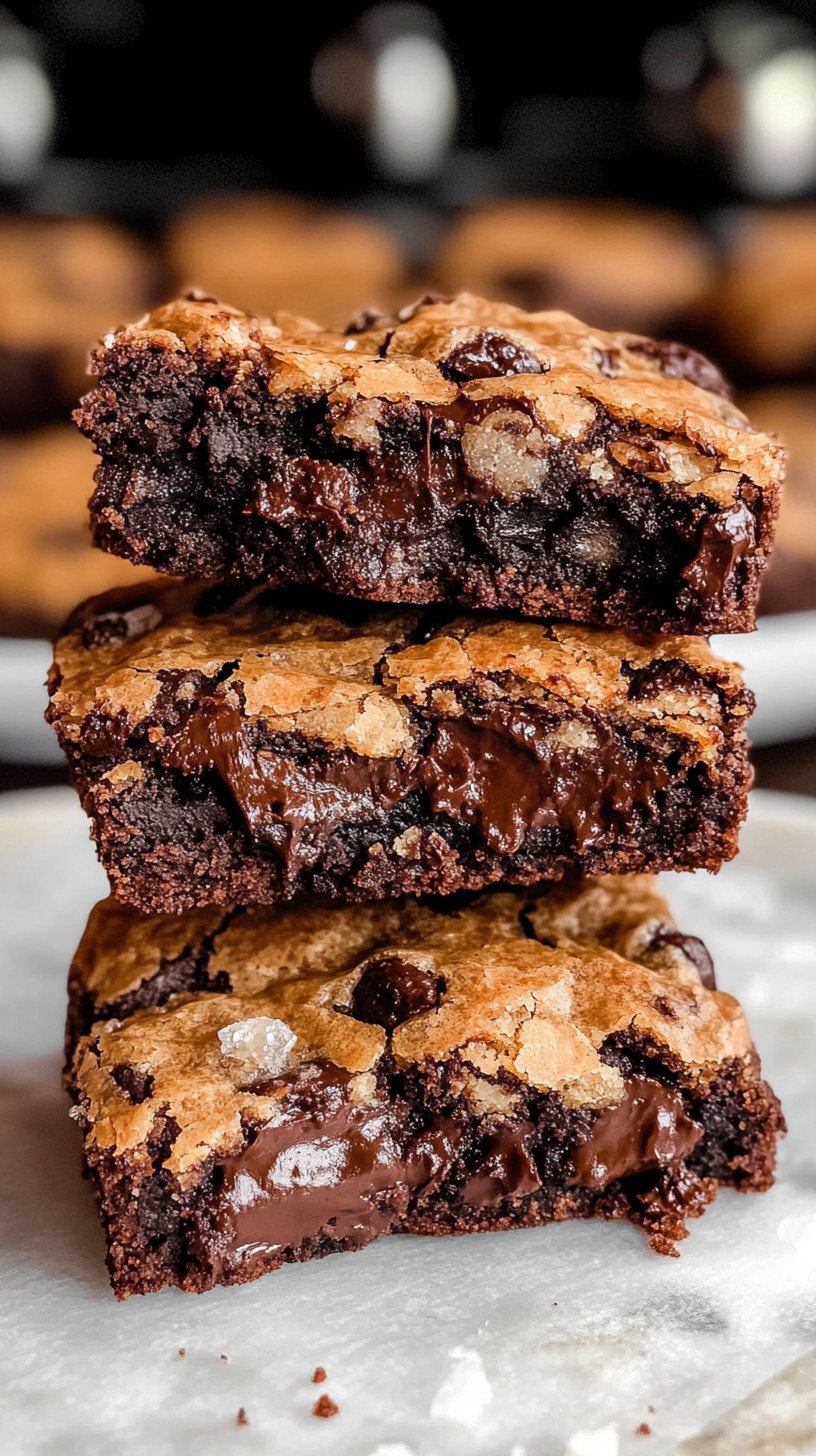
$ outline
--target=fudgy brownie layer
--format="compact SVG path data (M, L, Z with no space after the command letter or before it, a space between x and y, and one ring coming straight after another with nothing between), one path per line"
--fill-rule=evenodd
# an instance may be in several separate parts
M563 887L533 900L503 893L444 910L403 903L378 932L370 909L336 911L305 905L282 916L239 910L224 930L211 930L200 913L179 922L142 922L110 901L96 909L72 973L75 1002L125 983L164 951L199 938L209 967L229 979L229 989L186 985L161 1004L100 1021L77 1043L68 1073L109 1244L108 1264L118 1297L175 1284L190 1290L246 1281L282 1264L362 1246L385 1232L446 1234L534 1225L570 1217L625 1218L644 1227L656 1251L668 1253L723 1183L745 1191L770 1186L782 1120L777 1100L763 1081L741 1010L732 997L705 986L697 967L701 943L684 943L651 883L635 880ZM634 962L592 938L592 929L640 955Z
M397 318L363 318L346 337L284 314L266 323L207 299L182 298L109 337L93 358L100 382L74 415L102 457L91 507L95 539L104 549L176 575L316 585L364 599L419 603L441 601L655 631L739 631L752 629L759 582L772 542L784 453L776 441L751 430L713 365L684 346L589 329L565 313L531 313L462 295L453 300L428 300Z
M735 667L715 657L702 639L629 635L582 627L476 616L451 621L437 611L378 610L360 603L255 589L147 586L96 598L77 611L56 647L49 708L117 897L147 912L176 911L210 903L270 904L303 891L363 900L557 878L571 865L591 874L717 866L734 853L750 780L744 723L753 703Z

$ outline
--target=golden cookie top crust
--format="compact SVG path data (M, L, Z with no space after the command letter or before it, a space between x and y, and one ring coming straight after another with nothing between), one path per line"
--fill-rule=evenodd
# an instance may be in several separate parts
M734 998L705 988L695 965L680 947L650 949L674 923L649 877L616 880L608 877L538 895L496 894L446 914L408 900L386 908L301 906L284 912L238 911L212 939L209 968L228 969L231 989L226 993L195 992L176 996L167 1005L98 1024L75 1052L72 1082L92 1126L96 1146L141 1160L159 1119L174 1118L180 1129L165 1166L183 1182L195 1179L207 1158L233 1153L243 1141L243 1123L273 1120L278 1100L275 1078L326 1060L353 1075L351 1095L361 1101L376 1100L378 1065L387 1051L404 1068L456 1058L462 1064L463 1090L482 1108L512 1096L519 1084L557 1093L572 1107L598 1108L615 1104L623 1094L623 1077L600 1055L606 1040L618 1032L652 1039L689 1083L705 1082L726 1059L736 1057L753 1066L750 1035ZM164 916L144 920L106 902L93 913L72 973L77 987L106 995L206 928L201 915L179 916L177 935ZM357 998L363 978L394 962L437 987L434 998L390 1028L366 1018ZM99 968L119 937L118 967ZM638 951L641 961L623 959L613 944ZM564 929L579 933L584 940L566 938Z
M138 323L108 336L95 357L95 369L104 376L110 366L109 351L156 349L189 356L197 365L258 374L284 411L321 401L336 441L370 453L381 449L381 431L397 412L419 424L430 412L461 442L470 473L501 491L506 487L498 455L493 472L487 458L499 445L483 427L487 416L494 434L523 433L533 475L541 452L562 441L575 448L580 464L602 483L623 466L687 494L712 499L721 510L736 500L743 477L775 498L785 455L778 442L756 432L726 396L727 388L717 370L694 351L632 335L592 329L564 312L531 313L462 293L452 300L425 300L396 317L367 316L346 335L324 331L307 319L281 314L262 320L210 299L183 298L154 310ZM598 444L598 425L610 421L615 439ZM513 490L525 488L514 476Z
M152 587L98 597L78 608L56 645L49 715L69 743L80 741L88 717L108 719L123 735L148 725L149 751L159 754L206 695L239 723L257 722L270 732L298 733L325 746L375 758L413 758L419 751L419 711L455 717L465 712L469 694L488 704L500 698L522 705L549 705L558 711L564 748L588 748L586 712L611 714L638 735L658 725L681 737L704 760L721 750L725 702L730 719L741 722L751 709L737 667L716 657L702 638L672 636L635 638L620 631L474 615L450 620L414 609L372 607L307 593L294 597L257 587L242 594L190 584ZM140 774L140 766L120 763L111 775ZM632 688L651 673L642 694Z
M94 1007L104 1007L142 988L169 963L188 956L203 957L210 980L223 971L237 994L254 994L271 983L297 976L341 972L384 945L408 942L429 946L481 946L493 940L525 938L532 930L540 940L555 937L582 943L599 942L629 958L662 967L684 965L682 947L654 943L656 938L677 927L652 875L609 876L562 880L544 889L484 894L460 907L453 901L448 911L410 897L391 902L338 906L306 901L283 907L208 907L179 914L144 915L110 897L93 908L70 970L71 994L91 997Z

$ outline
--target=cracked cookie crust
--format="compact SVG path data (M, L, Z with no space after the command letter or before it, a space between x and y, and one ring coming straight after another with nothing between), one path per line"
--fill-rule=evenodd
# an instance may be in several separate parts
M778 1103L762 1077L742 1011L733 997L714 989L713 969L702 942L681 934L650 878L604 879L445 903L331 908L306 902L281 912L242 909L146 919L108 900L95 909L72 968L68 1077L107 1236L112 1284L119 1298L173 1284L192 1291L253 1279L281 1264L359 1247L388 1231L438 1235L531 1226L572 1217L623 1218L643 1227L657 1252L668 1253L723 1185L759 1191L772 1183L777 1136L785 1129Z

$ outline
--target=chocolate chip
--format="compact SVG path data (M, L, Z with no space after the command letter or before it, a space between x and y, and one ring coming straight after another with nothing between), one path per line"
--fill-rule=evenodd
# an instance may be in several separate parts
M699 681L690 665L681 659L663 659L652 663L641 669L637 669L632 673L628 694L629 700L644 701L654 699L665 692L688 693L699 691Z
M391 1030L400 1024L438 1006L440 996L444 988L440 979L430 969L412 963L397 955L390 955L371 962L367 965L354 990L351 1005L352 1013L356 1019Z
M485 330L470 341L460 345L438 364L441 373L452 382L459 383L474 379L522 374L541 374L547 372L546 368L536 356L519 344L499 333Z
M664 376L688 381L700 387L729 399L733 398L733 390L719 369L701 353L678 342L643 339L628 343L626 347L632 353L638 353L654 361Z
M154 1080L151 1074L143 1071L129 1064L116 1064L111 1069L111 1076L132 1103L140 1104L146 1101L151 1095Z
M389 318L389 315L376 308L371 307L364 309L351 320L344 330L345 335L354 335L364 332Z
M664 997L659 995L652 998L652 1004L659 1014L670 1019L676 1019L678 1014L674 1006Z
M697 937L684 934L678 931L660 932L652 941L650 949L658 950L665 945L677 947L697 969L703 986L710 990L716 990L715 968L710 953L702 940Z
M423 307L449 303L453 301L453 296L437 292L428 292L419 299L399 311L398 317L401 323L410 322Z
M596 347L593 350L593 359L600 373L606 378L615 378L619 374L622 360L622 355L619 349L613 348L607 349Z
M90 649L108 644L117 645L135 639L158 626L162 620L162 613L154 602L146 602L123 611L111 611L88 617L82 623L81 635L83 647Z

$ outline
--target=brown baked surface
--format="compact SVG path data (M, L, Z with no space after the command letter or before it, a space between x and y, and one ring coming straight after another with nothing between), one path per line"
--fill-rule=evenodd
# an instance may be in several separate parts
M489 203L465 214L455 223L445 239L434 269L442 287L452 292L463 289L489 297L500 297L527 310L564 309L588 320L594 327L654 332L671 326L710 289L715 268L710 247L690 221L676 214L606 202L523 198Z
M464 294L452 300L427 300L397 317L362 318L347 335L325 332L302 318L255 319L207 298L179 299L109 337L93 358L101 382L74 416L102 457L91 509L96 541L106 549L177 575L315 584L361 598L422 602L435 600L663 631L750 630L759 580L772 539L784 455L778 443L752 431L713 364L683 346L589 328L565 313L531 313Z
M444 1233L528 1225L571 1216L625 1217L645 1226L656 1248L667 1253L723 1182L744 1189L769 1186L781 1119L777 1103L761 1076L744 1017L734 997L713 990L702 943L681 935L649 876L627 880L604 879L525 895L500 893L464 904L326 908L305 904L282 913L241 910L220 918L195 913L173 920L140 917L108 900L95 909L72 968L69 1053L75 1045L77 1008L89 1002L114 1013L77 1042L68 1073L109 1240L109 1268L119 1296L175 1283L191 1290L253 1278L280 1263L359 1245L386 1231ZM392 1172L359 1194L358 1217L345 1233L291 1200L284 1219L290 1238L240 1239L241 1209L274 1206L284 1184L261 1197L258 1171L270 1138L300 1149L299 1197L309 1185L307 1143L352 1150L361 1117ZM155 977L169 978L184 958L198 961L199 989L191 981L146 1010ZM240 1195L240 1174L257 1180L250 1201ZM579 1150L604 1143L604 1166ZM672 1129L670 1145L655 1153L660 1126Z
M66 752L116 894L144 911L176 911L209 903L272 903L301 889L356 899L479 888L503 878L519 884L559 876L571 864L593 873L717 865L734 853L750 777L743 724L753 704L736 667L713 656L703 638L641 637L560 623L543 624L492 616L449 617L407 608L380 608L334 598L189 584L138 588L97 598L77 610L55 648L49 717Z
M90 445L67 424L55 424L28 434L0 438L0 635L53 636L76 601L91 594L149 579L154 574L146 567L137 567L92 549L87 506L93 487L94 458Z
M95 1022L126 1018L138 1010L163 1005L193 991L226 991L246 997L280 981L320 972L336 974L385 947L409 943L452 953L493 942L525 939L533 930L537 939L561 938L584 944L597 942L629 959L668 973L682 969L690 959L710 989L714 989L714 973L700 942L681 935L652 875L568 879L522 892L497 891L478 897L466 894L451 901L404 899L389 902L335 906L302 900L280 908L208 907L178 915L143 915L110 897L93 908L69 974L68 1063L80 1036L89 1033Z

